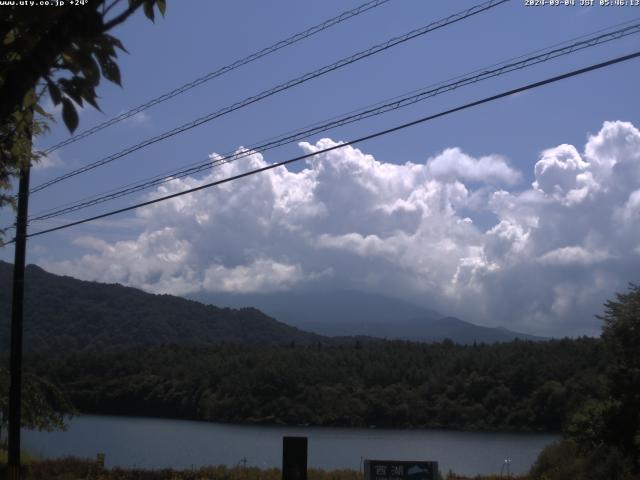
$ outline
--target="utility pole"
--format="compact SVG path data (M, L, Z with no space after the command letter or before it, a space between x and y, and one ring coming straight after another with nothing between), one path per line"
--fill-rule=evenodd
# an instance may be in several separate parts
M8 480L21 480L20 452L21 401L22 397L22 361L24 285L29 187L31 155L31 142L29 141L27 156L20 169L15 242L12 307L10 358L9 422L8 429ZM31 129L32 116L31 114L29 120Z

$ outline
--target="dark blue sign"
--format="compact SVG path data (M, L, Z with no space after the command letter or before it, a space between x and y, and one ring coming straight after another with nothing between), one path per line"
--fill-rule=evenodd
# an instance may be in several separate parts
M438 466L437 462L431 461L405 461L383 460L364 460L364 480L437 480Z

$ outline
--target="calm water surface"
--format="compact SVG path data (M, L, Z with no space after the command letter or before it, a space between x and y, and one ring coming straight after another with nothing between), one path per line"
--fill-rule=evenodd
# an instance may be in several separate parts
M309 467L328 469L348 468L360 469L361 459L438 460L442 472L453 471L465 475L500 473L505 459L510 458L511 473L525 473L543 447L557 439L557 435L545 434L487 433L427 430L354 429L325 427L275 427L231 425L203 422L145 418L83 415L73 418L66 432L23 432L23 444L29 451L47 457L69 456L94 457L99 452L105 453L107 466L154 468L187 468L220 464L235 466L246 456L247 465L262 467L281 467L282 437L288 435L307 436L309 440Z

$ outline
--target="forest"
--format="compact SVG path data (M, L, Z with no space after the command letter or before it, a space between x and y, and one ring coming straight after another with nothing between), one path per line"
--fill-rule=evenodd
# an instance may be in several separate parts
M604 394L602 374L605 360L601 343L598 339L583 338L538 342L516 341L502 344L461 346L448 341L431 344L391 341L332 346L321 344L306 346L265 347L230 344L207 347L165 346L108 353L31 354L25 362L37 374L60 386L80 412L198 419L218 422L391 427L438 427L462 429L560 431L565 419L588 398L601 398Z
M596 480L637 479L640 474L640 305L640 286L630 285L628 293L619 293L604 305L602 337L554 340L539 342L516 340L510 343L459 345L449 340L432 344L397 341L364 342L352 338L351 343L327 344L320 342L301 345L292 340L287 346L223 343L207 346L163 345L110 351L31 352L24 361L30 376L47 385L57 385L79 412L181 418L221 422L414 428L427 427L487 430L561 431L561 440L545 448L531 469L530 478L550 480L579 479Z

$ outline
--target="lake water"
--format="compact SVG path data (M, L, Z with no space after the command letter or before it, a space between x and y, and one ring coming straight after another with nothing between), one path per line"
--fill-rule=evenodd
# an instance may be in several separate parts
M438 460L442 472L452 471L467 475L500 473L506 458L510 459L511 473L526 473L543 447L558 439L557 435L547 434L489 433L428 430L361 429L322 427L281 427L233 425L191 421L146 418L82 415L72 419L66 432L23 432L23 446L31 452L46 457L57 457L69 455L94 458L97 452L105 453L106 466L153 468L173 467L178 469L212 465L236 466L245 457L247 465L262 467L280 467L282 455L282 436L308 436L309 467L328 469L348 468L358 470L363 459L422 460Z

